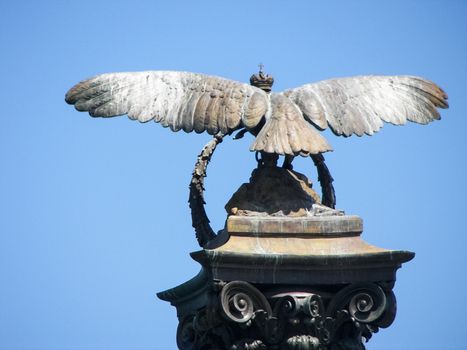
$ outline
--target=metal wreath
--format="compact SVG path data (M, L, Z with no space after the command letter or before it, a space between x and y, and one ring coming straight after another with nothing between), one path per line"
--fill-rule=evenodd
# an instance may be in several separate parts
M212 240L216 235L214 231L210 225L210 221L205 210L204 189L204 179L207 175L207 167L218 144L222 142L225 135L219 132L204 146L198 157L192 174L192 178L189 187L189 206L191 210L192 225L195 230L196 237L199 244L204 249L208 242ZM331 208L335 208L336 199L333 184L333 179L325 163L324 155L320 154L315 154L310 156L317 168L318 177L322 190L322 204Z

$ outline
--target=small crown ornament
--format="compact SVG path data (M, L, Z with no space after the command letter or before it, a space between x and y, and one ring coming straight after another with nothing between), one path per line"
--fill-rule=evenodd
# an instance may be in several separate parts
M261 63L259 66L260 69L258 74L253 74L250 78L250 83L251 85L259 88L268 93L271 91L272 86L274 82L274 78L272 76L268 75L263 72L263 67L264 67Z

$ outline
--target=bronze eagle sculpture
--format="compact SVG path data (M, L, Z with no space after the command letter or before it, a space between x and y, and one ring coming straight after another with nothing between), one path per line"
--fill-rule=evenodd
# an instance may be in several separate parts
M409 121L424 124L441 118L437 108L448 108L447 95L441 88L431 81L416 76L361 76L331 79L305 85L278 93L272 92L273 78L263 73L261 65L259 73L250 77L250 85L224 78L190 72L160 71L127 72L102 74L78 83L67 92L65 100L79 111L85 111L94 117L110 117L126 115L131 119L142 122L155 121L175 132L180 130L215 135L216 142L220 142L224 136L239 130L237 138L248 132L256 136L249 150L261 153L263 162L276 162L279 155L285 156L284 167L290 167L294 156L311 156L318 169L319 180L323 189L323 204L335 208L335 199L331 176L321 154L333 149L319 132L329 127L335 135L347 137L353 135L372 135L382 127L384 122L399 125L405 124ZM209 158L217 144L206 145L210 151L206 154ZM195 214L192 219L195 227Z
M408 76L360 76L327 80L305 85L278 93L269 92L273 79L262 72L252 77L251 82L254 86L218 77L195 73L171 71L147 71L103 74L78 83L66 93L66 102L75 106L78 111L87 111L92 117L110 117L126 115L131 119L146 122L153 120L174 131L218 133L229 134L244 127L256 137L249 150L284 155L302 155L317 154L332 150L328 142L317 132L329 127L337 136L372 135L382 127L384 122L401 125L409 121L426 124L441 117L436 108L447 108L447 94L433 82L418 77Z

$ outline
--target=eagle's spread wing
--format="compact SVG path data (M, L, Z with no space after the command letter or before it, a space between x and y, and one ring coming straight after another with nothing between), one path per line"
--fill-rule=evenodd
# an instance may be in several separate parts
M65 98L67 103L75 105L76 109L80 111L88 111L92 117L110 117L122 115L127 115L131 119L143 122L153 120L174 131L178 131L182 129L186 132L194 131L198 133L206 131L210 134L216 134L220 132L226 134L243 126L250 128L256 126L269 108L269 99L265 92L253 86L221 78L196 73L166 71L148 71L144 72L112 73L99 75L79 83L68 91Z
M382 127L384 122L400 125L404 124L408 121L425 124L441 117L436 108L448 108L447 97L444 91L432 82L418 77L406 76L360 76L327 80L284 91L283 94L293 101L300 109L308 121L322 130L329 126L336 135L348 136L355 134L360 136L364 134L371 135L376 132Z
M250 149L253 151L263 151L269 153L295 155L299 154L305 156L324 152L332 150L332 148L323 136L308 123L304 119L298 107L287 98L281 94L271 93L271 101L272 111L271 115L266 118L266 122L257 136Z

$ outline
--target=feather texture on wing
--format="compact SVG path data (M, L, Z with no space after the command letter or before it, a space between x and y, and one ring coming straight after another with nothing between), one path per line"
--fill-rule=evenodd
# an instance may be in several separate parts
M306 156L333 150L322 135L305 121L299 108L287 98L281 94L271 93L271 100L272 112L250 148L253 151L261 151L283 155L301 155Z
M174 131L220 133L227 134L243 126L257 136L250 150L285 155L305 155L321 153L333 149L312 125L323 131L329 126L336 135L371 135L379 130L385 122L400 125L409 121L425 124L440 118L437 108L448 108L447 95L435 84L422 78L409 76L364 76L326 80L277 93L268 94L260 88L231 80L196 73L168 71L147 71L139 72L102 74L75 85L66 95L66 102L74 105L77 110L84 111L95 117L110 117L126 115L131 119L143 122L153 120Z
M436 108L447 108L447 95L434 83L418 77L406 76L360 76L327 80L284 91L283 95L291 99L300 109L306 118L319 129L324 130L329 125L333 132L337 135L349 136L355 134L360 136L364 134L371 135L376 132L382 127L384 122L400 125L404 124L408 121L424 124L441 118Z
M128 118L144 122L153 120L174 131L196 132L200 133L206 131L210 134L215 134L219 132L226 134L241 127L242 123L251 128L257 125L269 107L269 101L266 93L256 87L226 79L195 73L167 71L147 71L145 72L113 73L100 75L82 82L70 89L66 95L66 102L74 105L78 111L88 111L92 117L110 117L128 114Z

